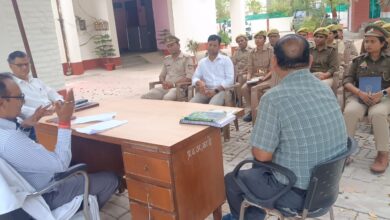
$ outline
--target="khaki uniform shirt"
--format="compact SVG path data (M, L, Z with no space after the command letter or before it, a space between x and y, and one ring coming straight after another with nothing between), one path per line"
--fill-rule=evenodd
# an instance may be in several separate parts
M335 46L338 50L339 58L340 65L346 64L348 65L352 60L353 59L359 55L353 41L349 40L337 40Z
M232 61L234 65L234 69L236 74L238 75L242 75L247 73L249 55L252 50L252 48L248 46L244 49L237 48L233 56L232 57Z
M265 76L270 70L271 63L271 59L273 54L273 48L270 46L264 45L262 49L260 50L257 48L253 49L250 53L248 63L248 73L251 77L260 76ZM259 73L259 70L263 71L261 72L263 73Z
M320 51L314 46L315 47L310 48L310 53L313 57L313 62L309 71L313 73L318 72L328 72L332 75L337 71L339 70L339 65L337 48L332 47L328 46L324 49Z
M343 84L344 85L347 83L351 83L358 87L359 77L376 76L382 76L382 89L386 89L386 88L390 87L390 57L384 53L382 53L380 59L374 62L371 59L367 53L365 53L353 59L351 66L348 73L344 75Z
M191 79L194 72L194 64L192 59L191 56L184 54L181 52L177 58L173 59L171 55L165 57L163 63L163 67L161 73L159 77L160 81L166 81L175 83L179 80L183 78L187 78Z

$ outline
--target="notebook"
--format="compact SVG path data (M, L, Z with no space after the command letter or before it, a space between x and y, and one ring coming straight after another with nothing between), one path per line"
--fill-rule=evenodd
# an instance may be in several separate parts
M381 91L381 85L382 77L378 76L374 76L370 77L359 77L359 89L362 91L369 93L375 93Z
M221 128L227 125L233 121L234 121L236 117L234 114L225 112L195 112L181 119L179 123L184 124L203 125ZM200 116L202 117L197 117Z

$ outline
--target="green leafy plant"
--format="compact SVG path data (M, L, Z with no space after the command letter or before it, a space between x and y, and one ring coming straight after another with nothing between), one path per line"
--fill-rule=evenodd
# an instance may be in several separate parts
M103 34L99 35L96 35L94 38L94 42L96 45L94 52L100 58L106 58L111 57L116 55L115 50L112 43L112 40L109 34Z
M199 48L199 43L197 41L193 40L188 40L186 47L188 51L189 51L194 55L192 56L196 57L197 52Z
M231 39L228 34L228 33L222 30L221 29L218 33L218 34L221 38L221 43L224 43L226 45L230 44L231 40Z

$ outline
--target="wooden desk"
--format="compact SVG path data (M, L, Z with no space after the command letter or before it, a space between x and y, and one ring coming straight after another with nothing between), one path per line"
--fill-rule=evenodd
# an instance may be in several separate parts
M235 109L239 115L243 115L243 109L191 103L149 100L117 100L113 101L101 102L99 107L75 113L76 116L83 116L109 112L117 112L116 118L120 120L128 120L127 124L96 135L87 135L72 131L72 146L73 162L78 163L82 162L88 164L89 172L108 170L113 171L120 175L124 175L127 184L132 217L136 220L153 219L160 220L198 220L205 219L210 213L214 213L214 218L219 220L221 216L220 206L225 202L225 194L221 136L221 129L205 126L185 125L179 124L179 119L194 111L216 109ZM38 138L42 144L52 149L56 142L57 129L55 125L43 122L37 126Z

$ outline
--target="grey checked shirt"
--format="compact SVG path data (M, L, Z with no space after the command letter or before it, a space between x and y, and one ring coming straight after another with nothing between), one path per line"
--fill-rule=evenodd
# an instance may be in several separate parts
M335 97L331 89L313 76L307 68L290 73L275 87L270 90L262 97L260 106L251 139L252 146L259 148L267 152L273 153L273 162L290 169L296 174L297 180L295 187L302 189L307 189L312 168L318 164L328 160L346 151L347 147L347 136L346 129L342 113ZM276 178L283 184L287 183L286 178L280 174L274 173Z
M58 132L56 148L53 152L49 151L43 146L31 140L26 134L21 131L16 129L16 125L14 122L1 118L0 119L0 157L13 167L37 190L44 188L52 180L54 173L66 171L69 166L71 159L71 129L59 129Z

